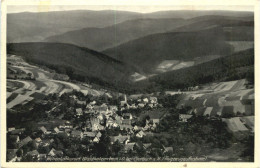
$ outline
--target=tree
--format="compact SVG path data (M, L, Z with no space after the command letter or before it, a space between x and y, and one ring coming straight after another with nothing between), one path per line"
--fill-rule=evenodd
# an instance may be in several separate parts
M39 154L40 153L47 154L50 150L48 146L40 146L38 149Z
M121 156L121 152L123 149L123 145L117 140L112 146L113 155L116 157L120 157Z
M19 149L18 150L16 153L18 157L22 157L23 155L23 150L21 148Z
M27 145L31 151L34 150L38 149L37 148L37 145L35 141L30 141Z
M26 155L22 157L21 161L24 162L36 162L37 160L37 158L30 155Z
M139 141L137 142L135 143L137 144L135 144L133 149L137 154L139 157L144 157L146 155L146 151L143 146L143 143Z
M250 84L254 84L254 71L255 70L251 69L246 73L246 79Z
M246 138L245 142L246 148L241 155L241 156L246 158L248 161L253 162L254 160L254 136L248 136L250 137Z

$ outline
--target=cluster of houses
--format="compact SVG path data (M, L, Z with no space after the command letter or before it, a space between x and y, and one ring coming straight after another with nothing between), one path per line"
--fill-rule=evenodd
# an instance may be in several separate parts
M158 104L157 97L152 97L152 96L150 97L140 98L135 101L131 104L128 103L126 95L124 95L124 100L120 102L120 110L130 109L134 109L147 107L154 108L160 106L160 104Z
M24 128L20 129L10 128L8 130L8 136L12 136L12 137L18 145L18 149L8 149L7 154L7 161L19 161L22 159L16 155L17 150L32 141L36 143L37 147L46 147L51 145L54 140L49 137L54 137L51 135L62 134L66 134L67 136L81 140L87 137L90 143L99 143L100 139L102 135L101 131L107 129L118 128L122 131L125 131L124 135L119 134L118 136L110 136L112 144L118 141L123 144L126 151L132 149L136 142L130 142L130 136L136 136L137 138L141 138L148 135L152 136L151 130L155 129L160 120L159 117L151 117L150 120L146 120L146 124L143 128L134 124L136 117L128 112L121 113L120 116L117 112L120 110L135 108L142 108L147 105L151 107L156 107L158 104L156 97L145 98L136 100L138 102L137 106L134 104L129 105L125 95L125 100L121 102L119 106L105 104L97 105L97 101L93 101L87 104L86 101L80 101L75 95L70 98L75 99L78 108L74 108L74 118L80 118L84 116L88 116L83 125L80 124L76 126L69 121L60 119L55 119L48 121L43 121L38 123L39 127L39 131L41 135L33 139L29 136L22 139L19 139L25 130ZM62 157L64 152L51 148L48 152L44 153L40 153L36 150L30 151L22 155L29 155L34 158L40 161L45 159L49 157ZM60 104L56 104L58 105L50 111L58 110ZM150 145L144 144L146 148ZM86 108L81 108L84 106Z

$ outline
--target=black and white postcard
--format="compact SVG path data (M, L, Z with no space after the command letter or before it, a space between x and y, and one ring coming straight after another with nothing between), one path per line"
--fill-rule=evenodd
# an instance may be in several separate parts
M1 21L1 137L1 160L4 167L78 167L82 166L89 167L185 167L259 167L257 144L259 129L259 115L257 111L257 71L256 67L258 34L257 29L259 17L258 2L253 0L223 2L219 3L211 1L164 1L108 1L53 1L49 0L16 2L12 0L6 0L2 2Z

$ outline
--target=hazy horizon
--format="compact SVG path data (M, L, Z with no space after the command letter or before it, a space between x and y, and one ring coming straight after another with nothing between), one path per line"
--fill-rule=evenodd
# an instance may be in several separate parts
M183 6L101 6L103 5L95 6L73 6L51 5L33 6L23 5L15 6L11 5L13 6L7 6L7 13L21 13L25 12L38 13L44 12L73 11L81 10L98 11L114 10L117 11L133 12L140 13L150 13L166 11L187 11L191 10L202 11L230 11L230 12L234 11L249 12L253 12L255 7L251 6L187 6L189 5Z

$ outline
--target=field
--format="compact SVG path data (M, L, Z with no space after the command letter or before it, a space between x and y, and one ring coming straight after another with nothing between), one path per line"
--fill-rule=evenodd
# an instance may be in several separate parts
M194 61L188 61L184 62L186 61L174 60L165 60L161 62L157 67L156 71L159 72L165 72L179 69L188 67L194 65Z
M247 105L252 107L252 103L254 98L254 89L246 89L245 85L246 81L247 80L243 79L241 80L231 81L225 82L213 83L202 86L202 88L198 90L194 91L176 92L171 92L169 91L165 93L172 94L178 94L182 93L184 95L182 99L178 105L178 107L185 106L189 106L193 108L194 109L201 107L207 108L208 107L212 107L213 109L211 115L222 114L223 110L224 107L229 106L227 107L232 107L232 111L235 115L239 112L240 113L253 114L253 111L248 111L248 109L246 109L246 104L242 101L247 100Z
M17 105L26 103L34 99L32 95L35 95L35 93L40 93L45 95L57 93L60 96L67 92L71 92L75 90L79 91L86 95L91 94L95 96L99 96L105 93L85 86L79 83L74 83L67 81L55 80L53 79L54 73L49 72L38 67L27 63L23 61L23 59L18 56L13 55L8 57L8 62L12 63L9 67L17 69L27 73L31 73L36 80L26 80L16 79L18 80L8 79L7 82L7 108L10 109Z

